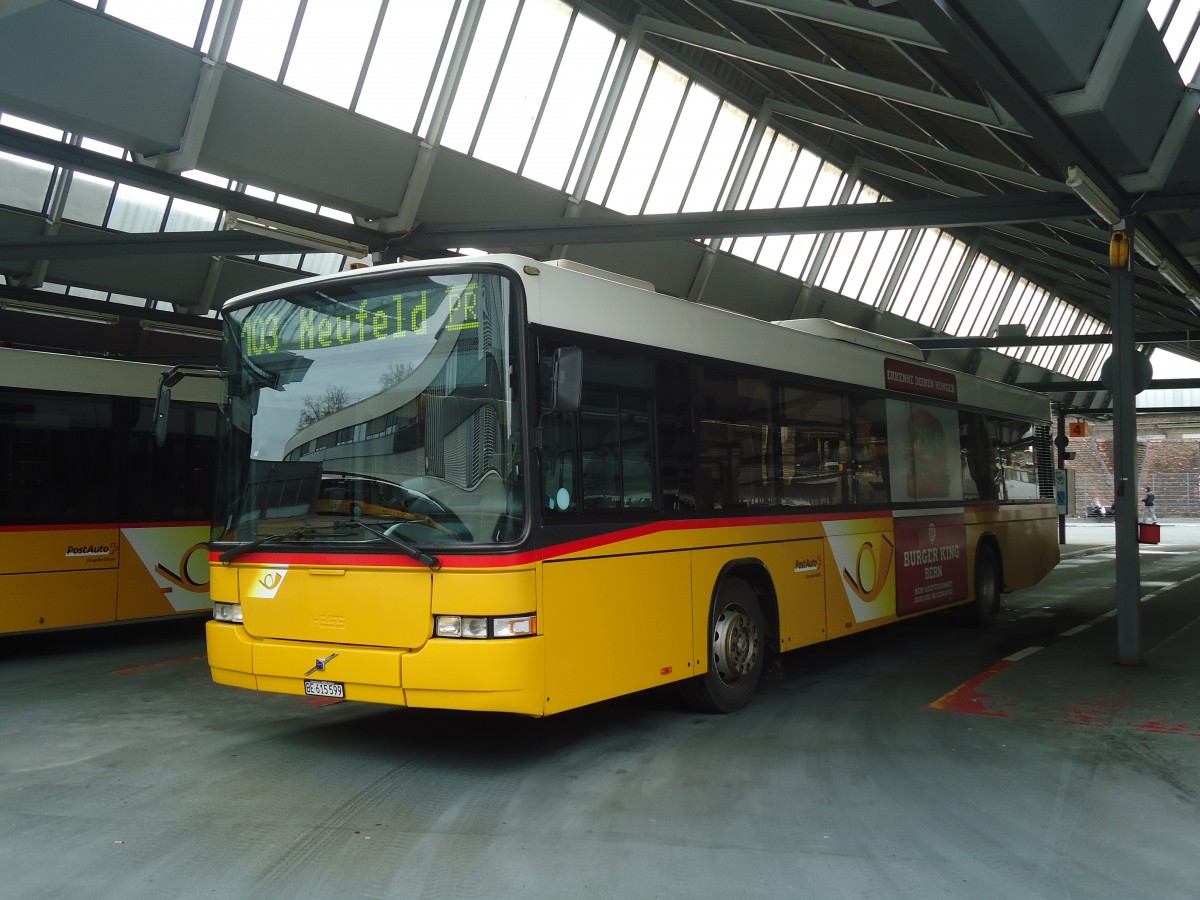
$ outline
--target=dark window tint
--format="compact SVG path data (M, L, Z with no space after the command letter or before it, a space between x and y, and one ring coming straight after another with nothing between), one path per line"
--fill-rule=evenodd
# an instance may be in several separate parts
M153 401L146 399L17 391L0 391L0 525L91 524L129 522L209 521L213 499L215 410L178 403L172 405L166 447L156 447L151 427Z
M847 396L823 391L784 386L781 390L781 447L783 480L782 503L786 506L829 505L846 503L848 494L848 476L851 453L849 408Z

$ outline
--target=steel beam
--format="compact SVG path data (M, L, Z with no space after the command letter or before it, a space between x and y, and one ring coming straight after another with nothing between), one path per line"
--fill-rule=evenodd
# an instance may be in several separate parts
M0 260L51 260L129 256L168 255L230 255L268 253L298 253L297 245L279 239L235 231L214 231L209 232L127 233L101 233L90 239L65 239L49 235L36 239L0 244Z
M1089 212L1085 203L1072 195L1031 194L951 199L940 198L867 204L646 215L635 217L603 217L495 222L422 224L406 235L395 236L388 249L393 252L440 247L467 246L483 249L536 244L618 243L702 238L878 230L898 228L955 227L1079 218Z
M317 230L332 237L364 244L373 250L381 249L386 242L385 235L378 230L318 216L238 192L206 184L200 181L52 140L0 124L0 148L18 155L171 196L184 198L220 209L235 211L308 230Z
M998 114L994 108L954 98L852 71L845 68L828 65L730 38L659 20L645 19L645 31L678 42L742 60L769 66L807 78L967 121L1024 135L1024 129L1008 116Z
M941 47L919 23L902 17L829 2L829 0L733 0L739 3L872 35L888 40L939 51Z

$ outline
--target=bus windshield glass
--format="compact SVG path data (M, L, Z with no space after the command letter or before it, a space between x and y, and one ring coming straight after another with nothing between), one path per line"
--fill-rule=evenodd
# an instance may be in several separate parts
M226 310L224 359L228 388L223 420L224 482L219 489L220 543L303 546L336 543L378 552L396 541L425 548L514 542L524 529L518 327L514 281L498 273L441 270L422 274L411 271L372 274L290 286L285 293Z

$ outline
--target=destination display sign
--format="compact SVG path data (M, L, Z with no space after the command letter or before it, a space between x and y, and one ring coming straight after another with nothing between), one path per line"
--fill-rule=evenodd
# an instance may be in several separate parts
M382 292L378 295L364 296L359 292L343 297L322 293L268 301L252 308L242 321L242 350L246 357L253 358L289 352L294 353L319 351L359 343L408 338L442 330L457 331L479 328L480 283L476 280L450 285L433 285L422 279L422 288L410 290Z

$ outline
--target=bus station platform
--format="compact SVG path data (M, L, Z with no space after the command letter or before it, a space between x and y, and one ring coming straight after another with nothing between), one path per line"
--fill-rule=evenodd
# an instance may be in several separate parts
M988 630L967 629L942 616L925 617L787 655L748 708L728 716L695 714L680 705L673 690L652 691L543 719L412 710L244 692L210 683L201 621L0 639L0 866L5 900L238 897L513 898L879 897L898 898L1194 900L1200 893L1200 521L1165 520L1158 545L1139 545L1144 664L1116 665L1114 524L1072 520L1060 565L1039 587L1004 597L1005 609Z

